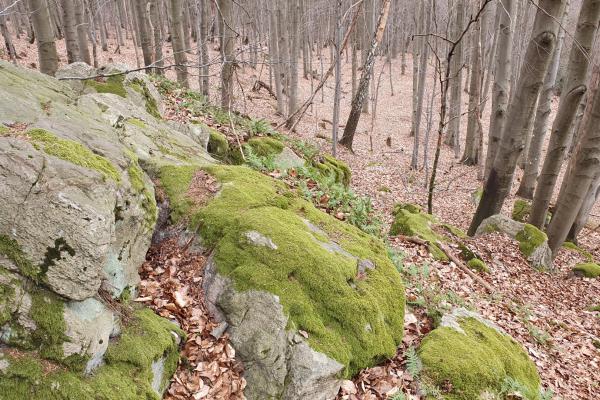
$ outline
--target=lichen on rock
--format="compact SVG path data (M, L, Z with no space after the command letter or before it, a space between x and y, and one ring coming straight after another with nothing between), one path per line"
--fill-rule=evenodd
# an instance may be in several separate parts
M523 389L522 396L528 400L540 400L540 378L535 365L529 358L522 346L494 325L475 314L459 308L452 314L444 316L441 326L429 333L423 340L419 348L418 353L423 365L421 380L440 389L443 398L449 400L467 400L478 399L486 393L498 397L501 393L503 384L509 379L518 383Z

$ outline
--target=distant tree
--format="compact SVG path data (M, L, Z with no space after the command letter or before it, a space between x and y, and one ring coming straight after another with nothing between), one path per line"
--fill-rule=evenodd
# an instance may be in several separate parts
M177 65L175 68L178 82L185 87L189 87L187 66L186 68L187 61L186 52L184 41L182 0L170 0L171 24L171 39L173 50L174 60Z
M221 72L221 105L223 108L230 109L233 101L233 76L236 65L235 54L235 43L237 34L233 28L234 21L233 14L233 0L218 0L218 11L221 19L222 27L222 43L221 52L223 65Z
M75 17L75 11L74 2L71 0L62 0L61 3L63 14L63 29L65 36L68 63L72 63L81 60L80 56L76 22Z
M29 9L31 10L31 18L37 43L40 71L49 75L54 76L58 68L58 59L52 22L47 4L45 0L28 0Z

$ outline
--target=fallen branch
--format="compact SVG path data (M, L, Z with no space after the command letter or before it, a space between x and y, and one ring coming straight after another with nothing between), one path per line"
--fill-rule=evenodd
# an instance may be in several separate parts
M448 258L452 261L462 270L466 273L473 279L483 286L489 293L493 293L494 291L492 287L485 280L475 273L469 268L452 252L448 246L439 241L435 244L448 256Z
M259 92L261 88L264 88L275 100L277 99L277 95L276 94L271 87L271 86L260 80L256 80L252 88L253 93L254 92Z

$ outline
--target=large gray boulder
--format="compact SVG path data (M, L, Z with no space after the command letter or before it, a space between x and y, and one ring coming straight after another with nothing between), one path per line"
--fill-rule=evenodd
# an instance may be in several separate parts
M519 247L523 255L530 263L534 267L540 269L548 269L552 267L552 253L548 245L548 239L545 233L534 226L526 223L519 222L500 214L496 214L486 219L481 223L476 232L475 236L481 236L493 232L500 232L505 234L519 242Z
M244 361L245 375L248 385L245 394L249 399L273 399L300 400L304 399L325 400L334 398L338 391L341 383L340 374L343 370L343 365L321 353L314 351L299 334L287 331L288 318L285 314L277 296L263 291L236 291L231 280L218 274L212 256L206 266L203 284L210 311L221 322L227 322L230 339L240 358ZM262 239L253 245L269 247L270 239Z

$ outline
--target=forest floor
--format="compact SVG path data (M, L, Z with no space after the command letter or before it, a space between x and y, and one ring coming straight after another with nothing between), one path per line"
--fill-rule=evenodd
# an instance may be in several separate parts
M404 342L396 357L380 366L362 371L353 381L345 381L339 399L387 399L402 390L410 399L419 399L413 378L405 367L406 350L417 346L422 337L432 328L430 313L459 305L473 309L498 324L524 346L537 365L545 387L553 390L560 399L600 399L600 352L593 344L600 336L600 313L588 310L600 303L600 281L573 276L571 268L585 259L581 254L564 249L559 252L553 273L535 271L523 259L516 243L500 234L491 234L466 241L484 260L492 271L481 276L495 290L491 294L454 264L435 261L423 246L391 237L390 241L403 257L403 273L407 287L407 298L412 305L407 308ZM411 61L409 56L405 75L401 75L400 60L393 60L391 70L380 60L375 64L375 84L380 78L376 116L372 121L373 113L363 114L355 137L354 154L338 147L338 156L349 164L353 173L351 186L356 193L371 196L375 208L386 224L390 223L393 204L407 202L426 205L425 169L411 170L410 162L414 139L409 136L411 120L412 74ZM451 149L443 146L432 212L442 221L466 229L476 208L472 195L483 183L477 179L478 168L459 164ZM234 372L237 367L232 359L231 349L219 338L205 343L207 328L203 327L196 344L210 353L207 357L213 369L209 378L200 372L187 382L180 381L186 376L176 375L175 388L190 382L199 385L198 376L213 384L218 380L230 390L217 395L208 388L199 398L224 399L224 393L238 393L243 382ZM264 91L252 92L251 87L257 79L269 82L268 67L259 65L257 69L246 67L237 69L236 109L255 118L262 118L279 123L284 120L276 114L276 101ZM333 82L332 78L294 131L285 133L312 143L329 152L332 142L319 138L330 136L333 102ZM123 54L114 54L115 44L109 41L109 52L99 51L99 63L124 62L135 68L135 54L130 44L121 48ZM595 229L584 229L580 237L580 246L600 261L600 233ZM38 62L36 48L22 39L15 42L21 65L32 67ZM350 65L344 62L341 119L342 125L349 112L351 98ZM435 98L430 143L419 142L421 149L428 148L430 164L434 151L438 102ZM211 67L211 102L218 103L218 64ZM317 82L300 77L299 100L306 99ZM483 115L483 130L487 131L489 116L489 101ZM515 197L511 194L505 203L504 212L509 214ZM321 70L317 54L313 60L317 76ZM512 194L516 191L522 173L518 170ZM181 282L194 283L196 278L189 274ZM190 77L193 88L198 86L193 72ZM597 205L592 212L594 220L600 214ZM162 265L169 259L152 256ZM323 57L324 70L329 67L328 57ZM64 61L64 49L61 42L58 49ZM144 282L158 279L148 273ZM176 258L186 258L172 248ZM460 125L466 129L466 115ZM391 137L391 147L385 143ZM422 150L419 164L423 165ZM465 94L463 108L467 108Z

